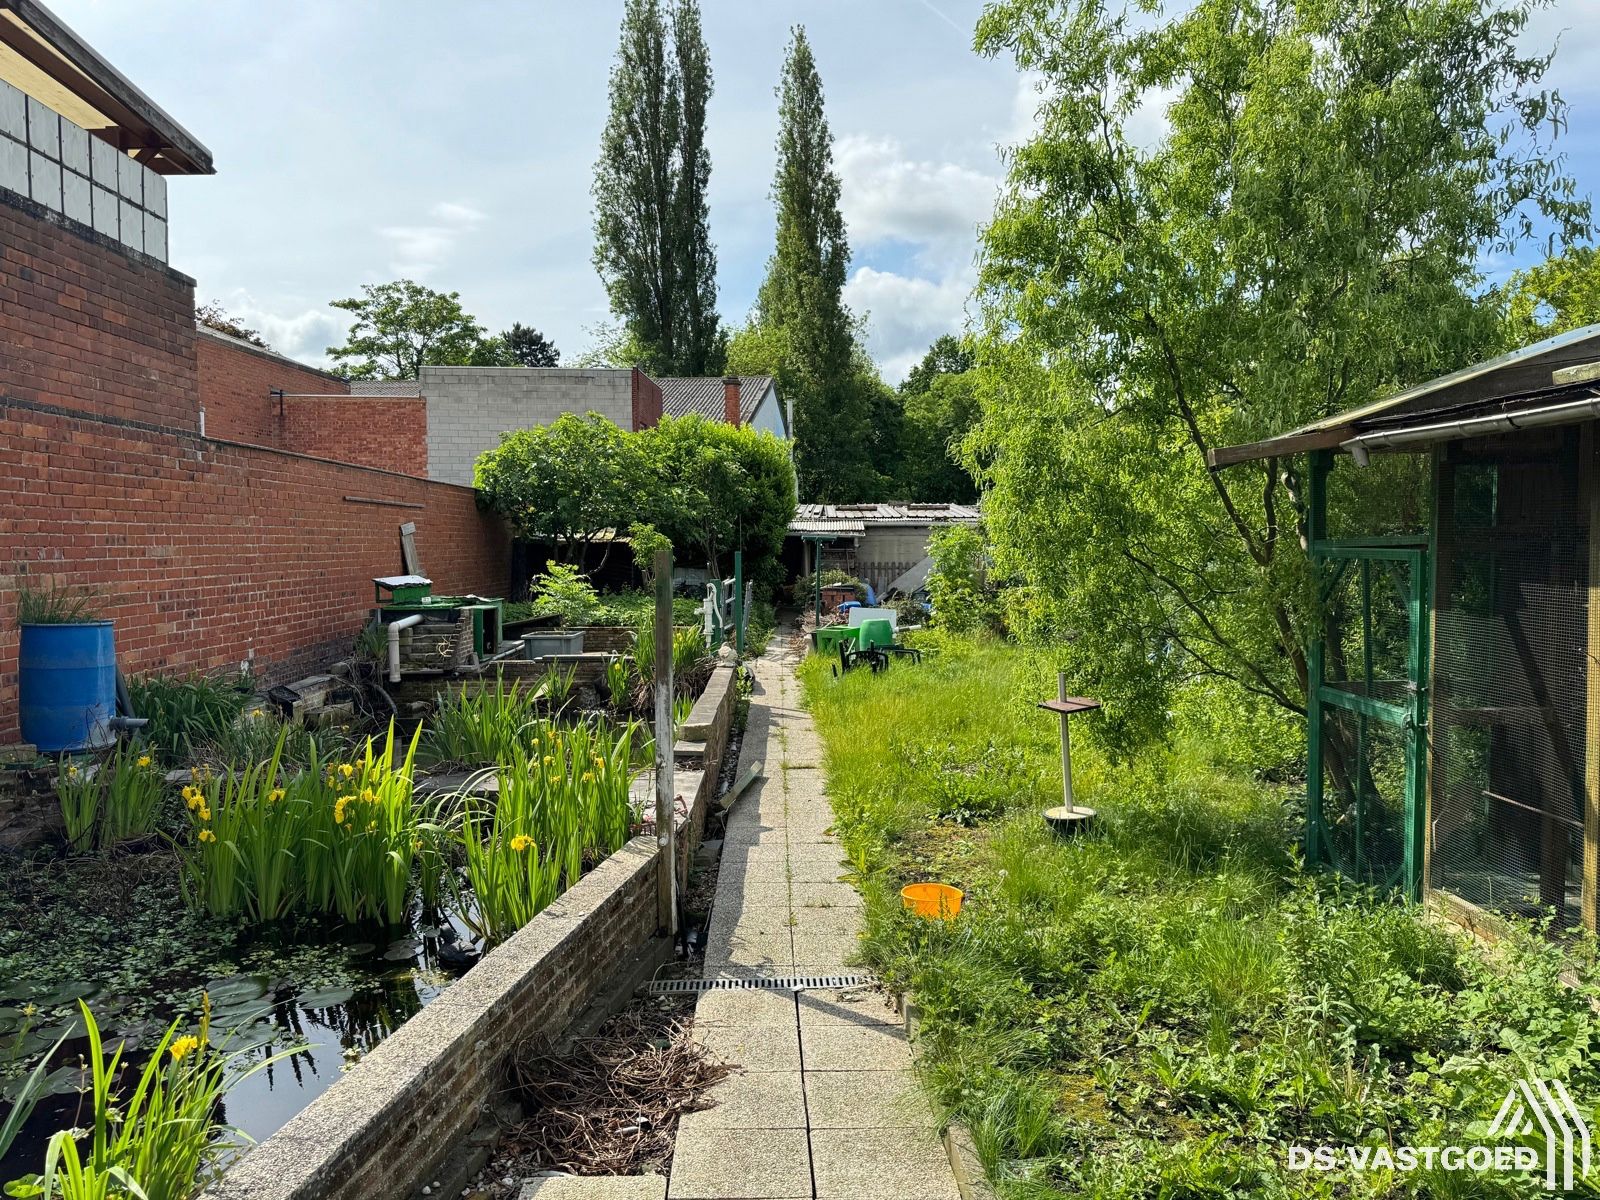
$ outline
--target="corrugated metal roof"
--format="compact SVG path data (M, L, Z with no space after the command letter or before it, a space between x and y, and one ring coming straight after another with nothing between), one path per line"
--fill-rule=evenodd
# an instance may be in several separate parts
M816 504L799 504L789 528L790 533L862 533L868 525L889 526L907 526L949 524L976 524L982 517L977 506L948 503L865 503L846 505Z
M865 533L865 523L858 520L850 520L802 517L798 515L791 521L788 531L791 535L822 534L860 535Z
M667 415L680 416L696 413L714 420L723 420L725 416L725 386L723 377L666 377L655 380L661 388L663 413ZM741 423L750 421L767 393L773 388L773 377L766 375L740 377Z
M420 382L416 380L352 380L350 384L350 394L354 396L395 397L418 397L422 395Z

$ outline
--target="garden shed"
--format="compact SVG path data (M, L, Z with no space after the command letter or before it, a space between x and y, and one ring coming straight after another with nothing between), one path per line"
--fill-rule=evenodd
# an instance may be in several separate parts
M1570 332L1258 443L1212 451L1211 467L1306 455L1305 533L1316 589L1317 632L1308 648L1309 746L1306 845L1309 858L1371 883L1437 899L1470 925L1492 915L1534 916L1552 910L1557 928L1595 927L1600 894L1600 656L1600 446L1600 325Z

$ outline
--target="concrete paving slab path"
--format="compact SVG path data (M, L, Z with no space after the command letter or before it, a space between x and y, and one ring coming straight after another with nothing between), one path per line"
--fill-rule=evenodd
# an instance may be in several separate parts
M759 989L720 989L702 993L695 1014L695 1038L740 1070L711 1090L716 1107L685 1116L679 1126L667 1200L960 1200L931 1109L915 1075L901 1017L878 993L863 989L782 992ZM801 705L792 660L777 649L759 661L740 768L762 761L768 775L748 790L730 813L707 941L707 975L734 978L851 973L863 920L861 896L843 879L849 868L832 830L818 735Z

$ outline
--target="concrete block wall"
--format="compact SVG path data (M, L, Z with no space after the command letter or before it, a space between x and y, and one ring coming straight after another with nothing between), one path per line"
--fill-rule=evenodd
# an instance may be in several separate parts
M162 263L168 262L167 186L165 177L140 164L125 153L4 81L0 81L0 186Z
M434 480L470 486L477 456L500 443L502 433L552 424L561 414L597 412L625 429L633 428L635 407L634 372L626 369L510 368L442 367L424 366L420 373L421 392L427 401L429 474Z

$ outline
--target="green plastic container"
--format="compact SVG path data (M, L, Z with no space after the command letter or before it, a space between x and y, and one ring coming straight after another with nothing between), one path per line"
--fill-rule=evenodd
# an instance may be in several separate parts
M887 648L894 644L894 634L892 621L882 618L863 621L859 628L858 646L862 649Z
M840 644L855 641L860 632L860 627L830 626L819 628L816 633L816 643L818 652L833 657L837 657Z

